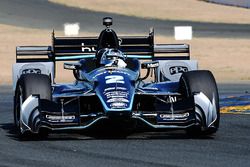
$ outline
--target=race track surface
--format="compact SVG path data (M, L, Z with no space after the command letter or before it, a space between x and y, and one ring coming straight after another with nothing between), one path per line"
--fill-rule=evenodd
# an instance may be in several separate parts
M82 166L125 167L129 166L158 167L183 167L187 166L198 167L222 167L220 166L233 167L237 166L244 167L250 167L250 135L249 131L250 127L250 114L222 114L220 128L218 132L214 137L208 138L189 138L183 131L160 133L149 133L133 134L125 139L114 138L98 139L86 135L76 134L51 134L48 139L40 141L19 141L16 135L12 117L13 106L12 99L12 90L10 86L0 86L0 166L8 167L17 166L63 166L67 167ZM244 94L245 90L249 90L249 85L242 89L238 85L233 93ZM226 84L219 87L223 95L226 95L228 88ZM231 86L228 87L232 90Z
M53 28L57 30L63 30L63 24L67 22L79 22L81 26L81 30L84 31L96 33L103 29L102 22L102 18L106 16L111 16L114 20L114 25L113 27L117 30L118 34L124 33L129 34L147 34L151 26L154 26L157 35L164 35L173 36L174 32L174 26L193 26L194 34L195 37L214 37L241 38L250 39L250 24L231 24L209 23L185 21L172 21L168 20L146 19L139 18L107 13L103 12L96 12L74 8L64 7L66 6L50 3L45 0L0 0L0 23L24 27L32 28L47 29L52 30Z
M183 131L160 133L150 133L132 134L125 139L113 138L113 137L98 139L86 135L78 134L51 134L48 139L40 141L20 141L17 137L15 129L13 126L13 94L10 86L0 86L0 166L7 167L20 166L24 167L29 166L61 166L69 167L80 166L124 167L131 166L156 167L160 166L165 167L212 167L222 167L220 166L233 167L237 166L244 167L250 167L250 114L222 114L220 128L218 132L214 137L208 138L189 138ZM82 31L99 32L102 28L101 23L103 16L112 16L114 19L114 26L118 31L118 33L148 33L149 27L154 26L157 34L166 35L173 35L173 27L177 25L192 25L195 32L195 36L210 37L214 37L245 38L249 39L250 35L250 25L205 23L180 21L174 21L147 19L117 15L65 7L63 6L49 3L45 0L0 0L0 23L23 27L62 30L62 25L66 22L80 22ZM235 96L245 95L249 96L249 85L219 85L221 97L225 98Z

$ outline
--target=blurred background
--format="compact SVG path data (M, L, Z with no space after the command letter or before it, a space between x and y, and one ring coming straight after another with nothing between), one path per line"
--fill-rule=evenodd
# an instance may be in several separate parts
M80 32L79 36L98 36L100 32L104 27L102 25L102 18L106 16L113 16L113 29L117 30L118 35L147 35L150 27L155 27L155 43L187 43L191 45L191 58L198 60L200 69L208 69L212 71L218 83L250 83L250 8L250 0L211 0L207 1L199 0L183 0L179 1L167 0L146 0L142 1L126 0L43 0L0 0L0 85L12 85L12 64L15 63L15 47L19 45L51 45L51 33L54 28L57 36L63 36L63 25L66 23L73 23L78 22L80 25ZM174 26L193 26L193 39L189 41L176 41L174 38ZM56 81L69 81L73 79L71 72L63 69L59 62L57 70L57 76Z

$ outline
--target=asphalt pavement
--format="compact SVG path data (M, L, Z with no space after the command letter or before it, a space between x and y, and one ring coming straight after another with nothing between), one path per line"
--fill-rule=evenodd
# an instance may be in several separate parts
M24 167L29 166L56 166L64 167L86 166L90 167L94 166L113 167L141 166L168 167L222 167L220 166L233 167L237 166L244 167L250 167L250 122L250 114L222 114L220 128L215 136L207 138L190 138L182 131L175 131L160 133L143 133L133 134L124 139L110 137L106 138L98 138L91 137L87 134L50 134L48 138L44 140L24 141L20 141L16 135L16 131L13 125L13 93L10 86L0 86L0 165L5 167L20 166ZM241 94L244 88L240 89L239 84L234 92ZM227 86L223 85L219 88L226 91Z

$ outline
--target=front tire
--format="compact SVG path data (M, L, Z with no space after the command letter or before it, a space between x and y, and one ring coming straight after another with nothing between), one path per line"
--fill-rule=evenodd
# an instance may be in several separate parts
M220 117L219 102L219 98L217 86L215 79L213 75L210 71L204 70L200 70L198 71L191 71L184 73L183 74L180 79L180 91L184 96L185 97L189 97L198 92L201 92L206 95L211 102L212 102L213 98L214 98L216 110L217 112L217 118L212 127L206 128L204 124L200 123L202 124L199 126L195 126L187 129L187 133L190 135L194 136L201 135L211 135L215 133L218 130L219 126ZM204 116L203 119L205 119Z
M26 133L22 134L21 132L20 121L20 116L21 106L24 101L31 95L33 94L40 95L40 99L43 99L51 101L52 97L51 92L52 94L51 88L51 84L50 79L47 75L39 74L23 74L25 75L21 75L20 79L18 81L16 88L14 99L14 123L18 131L18 134L20 138L24 138L28 137ZM47 137L48 133L43 130L40 134L39 132L37 136L42 138Z

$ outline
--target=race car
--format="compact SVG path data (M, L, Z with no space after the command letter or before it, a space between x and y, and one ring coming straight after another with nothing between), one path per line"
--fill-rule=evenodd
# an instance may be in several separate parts
M188 44L154 44L154 30L151 28L148 36L117 36L116 32L111 28L113 18L107 17L102 20L105 27L98 37L56 37L53 30L51 46L16 46L16 62L13 66L14 112L14 123L18 130L19 137L21 138L30 134L40 137L47 137L49 133L64 131L80 132L107 127L120 130L128 129L132 131L165 131L175 129L183 129L190 135L212 135L218 130L220 117L219 100L217 87L215 79L211 72L206 70L198 70L198 64L196 60L190 60L190 49ZM57 61L64 61L64 69L73 71L75 79L72 83L55 83L55 69Z

